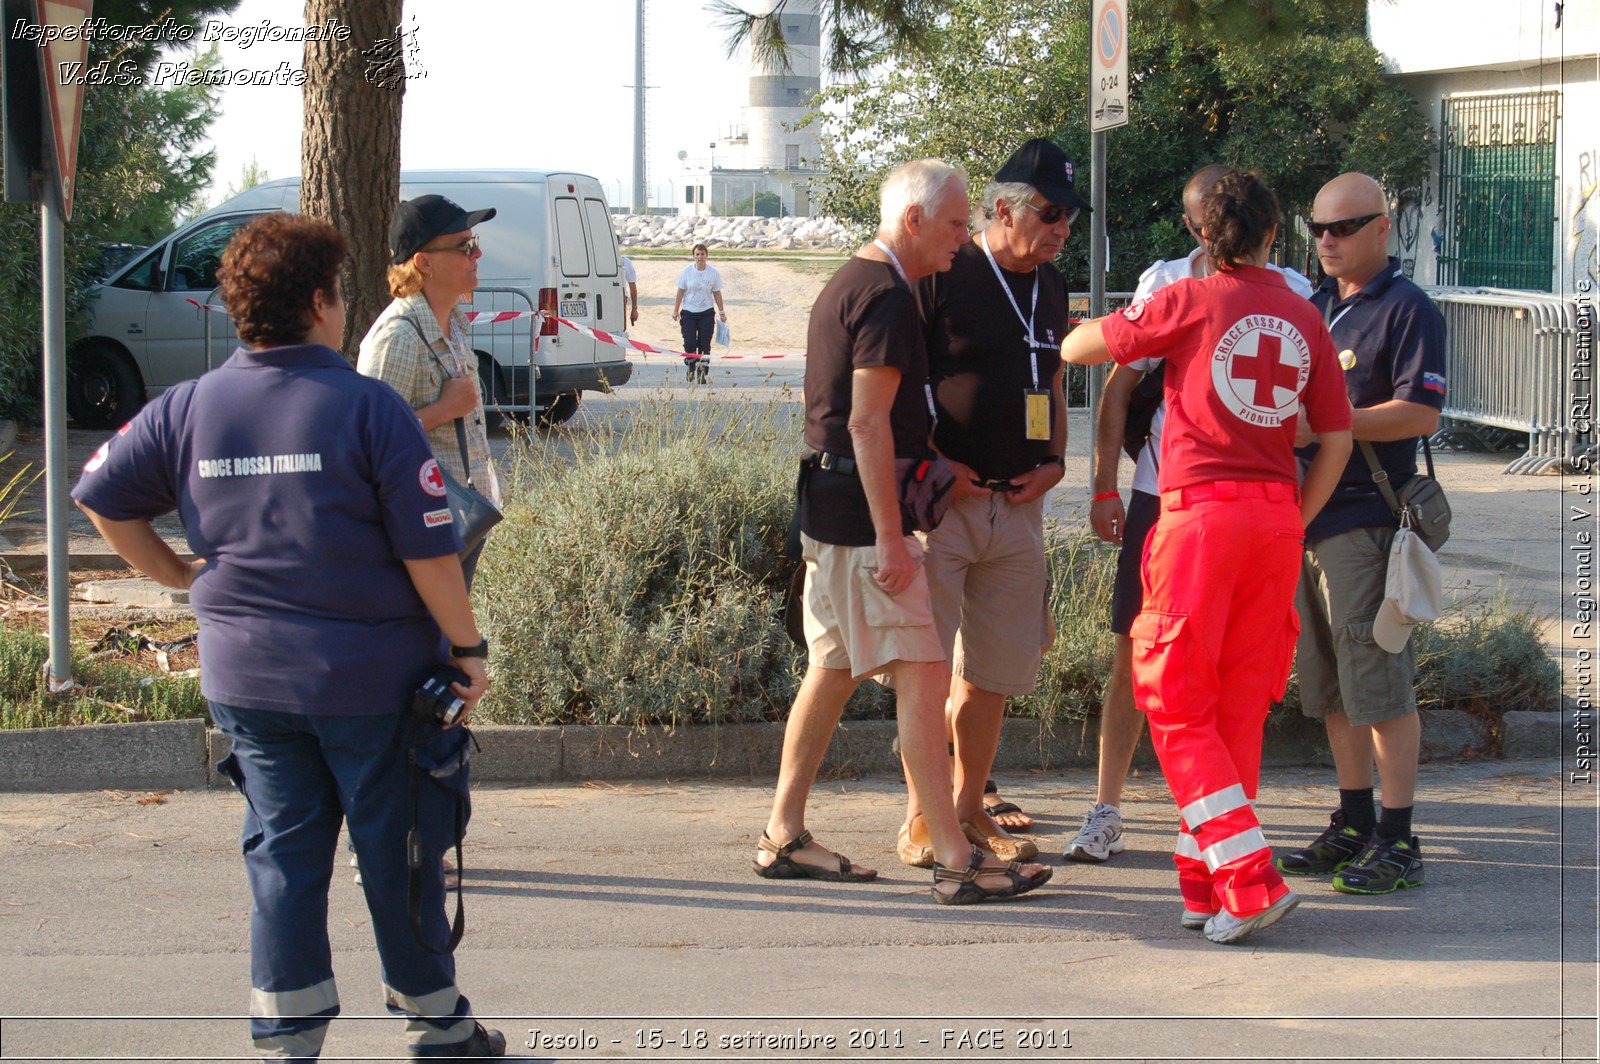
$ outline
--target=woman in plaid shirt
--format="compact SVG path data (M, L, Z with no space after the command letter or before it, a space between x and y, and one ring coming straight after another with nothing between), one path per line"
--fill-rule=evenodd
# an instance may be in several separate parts
M457 307L476 289L479 243L471 228L496 216L493 208L469 212L444 196L428 195L399 204L390 226L391 264L387 277L394 300L380 315L361 342L358 371L392 385L417 413L439 462L457 481L470 482L497 506L502 503L498 482L491 459L478 382L476 357L468 340L466 319ZM480 547L462 561L470 589ZM464 457L454 422L464 418L467 445Z

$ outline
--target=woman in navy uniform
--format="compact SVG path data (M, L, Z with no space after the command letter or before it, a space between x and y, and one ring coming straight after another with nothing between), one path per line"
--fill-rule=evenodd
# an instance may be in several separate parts
M406 1018L413 1057L503 1056L505 1039L477 1024L456 983L440 860L465 823L467 729L414 721L407 708L418 686L449 659L469 681L453 686L468 715L487 689L486 647L469 605L442 479L416 415L390 386L358 374L337 351L346 317L337 279L347 248L341 233L319 221L274 213L241 229L224 255L220 279L243 346L220 369L168 389L92 456L73 495L114 550L161 584L189 589L200 626L201 683L215 722L232 740L231 754L219 765L247 798L242 843L252 894L252 1039L262 1058L315 1060L339 1004L327 931L328 892L341 822L347 820L360 857L389 1011ZM177 509L197 560L186 564L153 532L151 519ZM414 825L422 838L420 866L408 869L406 838ZM425 773L413 787L412 751Z

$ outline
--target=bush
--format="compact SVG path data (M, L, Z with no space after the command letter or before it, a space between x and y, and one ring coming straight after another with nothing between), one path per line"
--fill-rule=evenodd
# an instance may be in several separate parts
M209 716L197 676L149 677L121 662L89 656L81 645L74 659L74 678L81 687L63 695L48 694L42 674L49 655L48 639L41 633L17 629L0 629L0 729L204 718Z
M773 719L787 707L800 673L800 657L785 636L778 611L793 564L782 557L792 509L792 485L799 433L791 410L773 405L713 400L692 405L686 415L664 402L654 402L615 439L609 426L582 421L560 436L533 438L505 473L515 499L485 552L479 583L479 621L496 649L491 671L494 689L480 719L514 723L670 724Z

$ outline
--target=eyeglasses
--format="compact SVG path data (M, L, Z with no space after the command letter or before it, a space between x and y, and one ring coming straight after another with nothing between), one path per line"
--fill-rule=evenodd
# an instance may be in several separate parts
M444 247L428 248L421 249L425 252L447 252L452 251L464 253L470 257L479 254L481 250L480 240L474 235L459 244Z
M1078 207L1066 207L1054 204L1048 205L1042 208L1024 199L1022 205L1036 212L1044 224L1053 225L1065 220L1070 224L1074 222L1079 215L1080 211Z
M1386 215L1382 212L1329 222L1308 221L1308 228L1313 239L1320 239L1326 232L1338 238L1350 237L1376 219Z

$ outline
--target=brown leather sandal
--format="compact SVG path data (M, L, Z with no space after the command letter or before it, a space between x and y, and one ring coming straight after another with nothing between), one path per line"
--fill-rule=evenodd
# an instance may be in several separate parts
M1009 862L1028 861L1039 855L1037 844L1030 840L1014 838L1006 834L992 835L970 822L963 822L962 828L967 840L976 846L989 851Z
M1018 897L1040 887L1052 877L1053 870L1045 866L1033 876L1024 875L1018 863L1012 862L1001 868L984 868L984 851L974 846L966 869L954 869L935 862L933 866L933 895L936 902L948 905L973 904ZM977 882L980 876L1003 875L1009 878L1010 886L994 889L982 887ZM937 888L942 881L958 883L957 889L947 896Z
M813 834L808 829L781 847L775 844L764 830L758 844L759 849L774 855L774 860L768 865L752 862L757 876L768 879L812 879L831 882L865 882L875 880L878 874L875 870L864 873L851 872L852 862L846 857L836 853L831 854L838 860L838 867L834 869L806 865L795 860L791 855L813 842Z
M933 849L923 816L919 813L909 821L902 825L898 836L896 850L901 861L908 866L922 868L932 868L934 861Z

